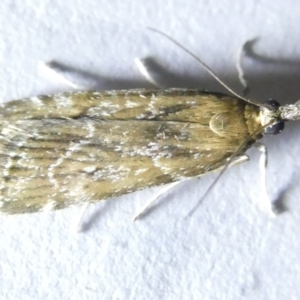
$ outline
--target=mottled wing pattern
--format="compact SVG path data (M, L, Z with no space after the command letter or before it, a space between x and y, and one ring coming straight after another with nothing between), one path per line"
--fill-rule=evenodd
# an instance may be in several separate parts
M261 126L257 121L259 107L247 103L242 100L221 94L179 89L172 89L163 91L140 90L97 92L77 92L35 97L29 99L13 101L2 105L0 111L0 211L12 214L57 209L84 202L93 202L128 193L148 187L160 185L203 174L223 166L229 157L246 138ZM255 137L242 150L249 148Z

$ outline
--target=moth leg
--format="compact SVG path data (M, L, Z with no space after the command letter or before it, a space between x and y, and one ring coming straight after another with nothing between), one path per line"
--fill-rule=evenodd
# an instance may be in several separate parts
M82 222L84 215L86 212L89 205L89 203L85 203L81 208L79 215L77 217L75 222L74 223L74 229L73 231L77 233L80 233L82 230Z
M98 75L81 70L56 61L50 61L48 62L40 62L39 65L40 70L48 77L51 77L65 84L74 89L80 90L93 89L98 89L100 84L104 79L98 76Z
M148 59L147 58L145 59L135 58L135 60L134 61L137 67L140 72L145 78L147 81L153 85L158 88L162 88L151 75L149 71L150 67L148 63Z
M136 221L141 215L145 213L145 212L160 196L168 191L181 182L179 181L172 183L167 185L161 189L157 195L152 199L144 206L137 212L133 218L133 221Z
M259 164L260 168L262 187L263 194L262 199L262 207L274 218L275 214L273 210L272 203L270 199L267 191L266 176L266 170L268 162L268 158L267 147L264 145L258 142L254 143L254 147L258 149L261 153Z
M244 97L248 94L250 90L246 79L245 78L245 77L242 66L242 60L245 53L247 53L247 49L249 48L249 43L252 43L252 39L251 41L246 41L239 50L236 62L236 68L238 73L238 77L240 82L243 87L243 93L242 93Z

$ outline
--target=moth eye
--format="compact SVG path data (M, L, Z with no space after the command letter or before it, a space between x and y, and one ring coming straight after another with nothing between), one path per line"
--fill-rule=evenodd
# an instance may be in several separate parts
M265 134L270 134L274 135L279 133L283 131L284 127L284 122L282 121L279 122L271 126L267 127L264 131ZM276 101L277 100L271 99L266 102L266 104L267 104L271 107L276 109L277 108L281 105Z
M272 125L273 126L267 126L269 127L265 128L264 133L266 134L270 134L274 135L279 133L283 131L284 127L284 123L285 122L281 121L277 123Z
M278 108L280 106L279 102L273 99L269 99L266 103L268 105L274 108Z

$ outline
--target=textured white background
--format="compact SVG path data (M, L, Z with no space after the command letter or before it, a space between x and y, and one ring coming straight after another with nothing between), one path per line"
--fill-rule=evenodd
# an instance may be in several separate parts
M141 220L134 223L131 219L135 211L153 196L153 189L91 206L85 218L86 233L75 235L70 228L80 209L74 208L56 212L16 216L0 215L0 299L110 299L300 299L300 266L299 262L300 246L299 161L300 125L296 123L286 125L286 129L280 136L264 138L270 153L270 166L268 170L268 189L272 199L282 198L289 211L272 220L254 204L261 196L257 152L250 150L252 161L229 170L193 216L187 219L185 217L216 176L210 175L202 179L182 183L171 191ZM194 52L217 72L219 76L240 92L235 66L236 55L243 42L259 36L255 49L264 59L244 59L244 69L250 81L251 99L262 102L272 97L284 103L297 101L300 93L300 4L296 1L240 1L218 0L212 1L174 0L156 1L116 0L106 1L87 0L83 1L33 0L16 1L2 0L0 4L0 75L1 83L0 96L3 101L41 94L70 90L63 82L43 75L38 66L39 61L56 60L92 74L101 88L128 88L148 86L133 64L134 57L153 56L164 65L168 74L162 83L167 86L194 87L222 91L218 84L208 76L194 60L164 38L147 30L148 25L167 33Z

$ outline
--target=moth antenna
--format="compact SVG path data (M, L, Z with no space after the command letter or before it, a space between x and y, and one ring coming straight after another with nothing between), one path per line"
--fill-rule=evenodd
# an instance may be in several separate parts
M237 97L244 100L245 101L254 105L258 105L257 104L243 97L234 91L222 80L218 77L212 69L199 58L193 53L178 42L170 36L163 32L154 28L150 27L148 27L148 29L157 33L158 33L166 38L172 42L176 45L195 59L215 80L232 94Z
M194 207L186 217L191 217L195 212L209 193L210 193L217 183L221 177L228 168L233 160L239 153L242 148L256 135L263 131L266 128L273 125L276 122L272 121L267 124L263 126L255 131L242 142L232 154L227 161L225 165L218 175L217 177L202 196Z

